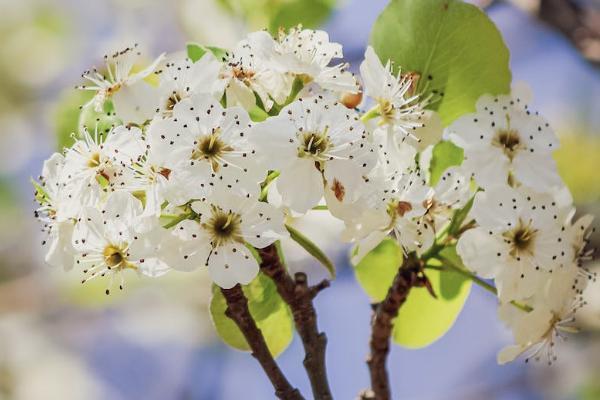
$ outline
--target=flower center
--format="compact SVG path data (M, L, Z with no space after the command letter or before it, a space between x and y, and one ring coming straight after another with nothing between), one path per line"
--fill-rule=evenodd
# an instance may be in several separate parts
M95 168L99 166L100 164L100 154L98 153L93 153L89 159L88 158L87 166L90 168Z
M173 92L166 102L166 106L165 107L167 111L173 111L174 108L177 103L181 101L181 97L178 92Z
M241 81L247 82L253 78L255 74L255 72L247 68L246 68L239 66L234 66L232 69L232 73L233 77Z
M232 151L232 147L228 145L220 139L217 131L203 137L198 141L195 149L193 150L191 159L196 160L205 160L211 163L212 168L214 172L218 171L220 165L219 161L225 152Z
M518 257L524 253L533 254L535 239L537 234L537 230L520 220L516 228L508 232L504 235L511 245L511 250L510 254L514 257Z
M241 234L241 215L231 212L225 212L220 208L212 205L212 213L211 217L203 226L209 233L213 246L217 247L225 243L233 241L243 243L244 241Z
M301 145L298 150L299 157L310 157L315 159L320 160L322 156L330 147L330 142L328 136L324 133L309 132L302 134Z
M390 101L383 99L379 101L379 112L381 116L381 120L383 124L388 123L394 119L394 115L395 111L393 104Z
M113 245L109 245L105 247L103 252L104 260L109 269L117 267L117 268L121 268L125 266L121 264L126 263L126 258L123 253L123 249Z
M517 151L523 147L519 134L516 130L510 129L505 130L503 129L497 131L495 136L492 142L492 144L501 149L511 161Z

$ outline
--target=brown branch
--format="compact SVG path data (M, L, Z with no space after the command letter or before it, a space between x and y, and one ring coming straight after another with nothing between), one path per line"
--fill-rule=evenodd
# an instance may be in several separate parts
M391 398L389 379L386 367L387 356L388 356L393 325L393 321L398 314L400 308L405 301L412 287L426 287L433 296L434 294L430 284L423 272L421 260L412 252L404 260L384 300L375 307L372 319L372 330L370 344L370 354L367 361L371 380L371 390L366 391L361 394L361 399L387 400Z
M308 286L307 278L304 273L297 273L293 280L280 260L275 244L262 249L258 249L262 261L260 267L262 272L271 278L275 283L279 294L289 306L292 312L296 328L302 341L305 353L305 357L303 363L311 384L314 400L331 400L332 396L327 377L325 360L327 339L325 334L318 330L316 313L312 300L320 291L329 286L329 282L325 280L312 287Z
M235 322L243 334L252 351L252 355L256 358L275 389L275 395L282 400L305 400L299 391L290 384L280 369L269 350L261 331L260 331L250 313L247 300L240 285L239 284L230 289L221 289L227 304L226 315Z

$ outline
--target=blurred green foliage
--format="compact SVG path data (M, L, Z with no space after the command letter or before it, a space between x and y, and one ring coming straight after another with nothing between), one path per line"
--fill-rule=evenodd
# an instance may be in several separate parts
M555 156L560 174L571 191L575 202L579 204L599 202L600 198L600 176L597 171L600 171L600 137L596 135L582 134L577 133L560 136L561 141L560 148L556 151Z
M250 26L251 30L267 28L272 33L277 33L279 28L289 28L301 24L307 28L317 28L326 21L336 5L336 0L217 0L221 5L230 12L244 18Z

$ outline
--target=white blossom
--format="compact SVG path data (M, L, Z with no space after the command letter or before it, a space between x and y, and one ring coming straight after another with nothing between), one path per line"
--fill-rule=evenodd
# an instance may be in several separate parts
M486 188L499 184L524 185L541 192L561 186L561 181L551 154L558 148L558 141L546 120L523 105L524 101L516 95L495 97L484 96L478 100L475 113L462 116L449 127L446 134L456 144L464 149L465 157L463 168L473 175L479 186Z
M279 171L280 175L277 179L276 184L284 205L299 213L304 213L318 204L325 191L331 191L338 201L349 201L355 197L359 186L376 163L376 153L368 141L366 131L355 112L338 103L327 100L321 96L299 99L283 109L280 114L254 126L249 139L255 146L259 155L270 169Z
M347 69L348 65L343 63L331 65L332 59L343 58L342 47L339 43L330 42L327 32L319 30L303 29L299 26L286 32L282 29L279 33L277 51L280 55L277 59L283 71L300 78L305 85L313 82L323 89L339 92L349 92L354 93L358 92L358 86L355 78Z
M114 278L118 279L119 288L123 289L125 277L125 271L131 270L141 274L153 277L159 276L167 272L169 268L165 262L157 258L162 240L167 231L157 225L150 228L142 219L143 208L141 202L125 191L112 193L102 208L86 207L83 211L73 232L73 246L77 251L76 264L83 272L87 276L82 282L101 276L108 276L110 280L105 293L109 294Z
M270 34L264 31L250 33L246 38L239 42L232 52L227 57L219 74L219 79L213 86L215 93L224 93L228 106L240 105L249 111L256 105L256 94L266 110L270 110L274 102L282 104L290 92L292 80L284 74L275 70L273 63L276 43Z
M566 231L564 211L560 209L552 196L514 190L504 186L498 186L477 194L470 215L476 220L478 227L466 231L458 241L457 250L466 266L483 278L494 279L498 290L499 298L503 301L519 300L529 298L543 285L549 274L559 269L569 267L573 259L573 249Z
M100 197L103 193L107 193L127 187L132 179L132 173L130 166L134 163L140 161L146 150L146 146L140 128L119 126L112 129L105 134L101 134L96 130L93 135L86 128L82 133L82 138L76 141L71 148L67 149L62 174L65 181L80 188L78 195L83 203L88 203Z
M199 94L178 102L172 113L172 117L154 121L148 129L150 153L148 170L153 168L158 171L169 171L168 176L158 177L160 182L164 183L170 193L169 200L179 205L193 199L203 198L210 190L211 181L216 179L221 180L230 187L240 188L251 194L256 195L260 188L259 184L266 175L266 171L252 157L256 151L248 139L251 123L246 111L238 106L225 109L211 95Z
M102 112L105 101L113 100L118 106L120 117L128 120L135 120L140 113L146 114L154 108L148 101L148 87L138 83L154 73L164 58L164 54L161 55L145 68L136 72L134 68L139 66L143 60L137 44L122 50L104 56L105 69L101 70L94 69L84 72L82 76L92 84L78 86L78 89L94 91L95 95L90 102L94 107L95 111Z
M272 206L248 196L241 196L220 186L210 197L193 202L191 206L194 213L192 217L183 221L173 228L173 234L176 239L172 238L164 252L165 257L174 269L191 270L207 265L212 280L218 285L224 288L230 288L237 284L247 284L257 275L259 267L256 260L246 246L248 244L257 248L263 248L287 235L283 222L283 213Z
M157 73L160 73L159 98L158 112L169 116L177 103L198 93L222 95L222 92L214 93L215 82L217 82L222 65L209 50L198 61L193 62L188 58L175 57L169 58L162 69Z
M64 156L56 152L49 159L44 162L42 173L39 179L39 187L36 191L36 196L40 201L40 207L35 211L35 215L43 224L42 231L45 235L42 245L47 245L45 260L49 265L56 267L70 268L73 264L74 250L71 243L71 239L75 220L82 205L73 185L68 186L63 177L64 163Z
M372 98L376 103L375 111L379 117L375 121L379 130L386 135L389 146L397 146L404 142L408 139L413 145L421 141L421 135L426 131L418 132L423 127L426 119L432 119L432 125L436 126L436 114L424 110L429 101L428 97L423 98L420 94L416 93L417 77L411 74L402 74L400 70L397 75L393 76L393 66L389 60L383 65L373 49L370 45L365 52L365 58L360 67L361 77L363 81L365 94ZM437 136L428 131L426 136Z
M355 203L353 209L347 210L342 217L345 221L347 228L344 234L344 239L358 244L352 261L356 263L371 250L378 245L382 239L391 234L397 239L406 253L414 251L420 253L428 249L433 243L435 235L435 228L430 217L425 215L431 206L434 193L433 189L428 185L422 172L415 166L403 171L388 165L379 165L369 177L368 189L365 189L365 196Z

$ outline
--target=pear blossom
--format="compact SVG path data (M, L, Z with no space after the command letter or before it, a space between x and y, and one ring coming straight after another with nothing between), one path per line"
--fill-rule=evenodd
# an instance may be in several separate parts
M81 207L80 199L75 194L73 185L68 186L63 180L64 156L55 152L44 164L41 176L39 178L39 186L36 190L36 196L40 201L40 207L35 211L35 215L43 224L42 228L45 238L42 243L48 247L44 260L51 266L68 268L73 265L74 250L71 244L71 237L78 211Z
M253 280L259 271L258 263L246 245L248 244L257 248L263 248L287 235L283 222L283 213L267 203L259 202L254 198L226 190L220 185L211 196L191 203L193 214L190 219L186 219L173 228L173 236L163 254L174 268L188 271L207 265L212 281L223 288L230 288L239 283L246 284Z
M499 308L499 317L511 329L516 343L505 347L498 353L498 363L502 364L512 361L522 354L526 354L526 361L533 359L537 361L544 359L549 365L556 360L555 345L560 340L564 340L569 333L576 333L578 330L575 324L577 310L585 305L582 294L589 279L581 279L586 273L576 266L560 269L550 276L543 289L536 293L525 305L530 309L524 309L509 303L502 303Z
M277 189L282 195L282 203L298 213L304 213L318 204L326 190L330 190L339 201L350 200L358 194L357 189L375 164L377 156L373 148L368 141L366 131L355 112L338 103L326 99L322 96L301 98L284 108L277 117L272 117L254 126L250 135L250 140L257 150L258 154L270 169L279 171L280 175L276 181Z
M157 72L160 77L159 91L160 93L159 105L156 111L169 117L175 105L182 100L198 93L213 94L216 80L217 82L222 65L211 52L206 52L198 61L193 62L188 58L174 57L168 59L163 68Z
M413 144L417 144L422 140L416 133L418 129L423 128L425 119L430 118L436 118L434 114L426 114L425 107L429 101L428 97L423 98L420 94L416 93L417 77L411 74L403 74L399 71L397 75L393 76L393 66L389 60L383 65L372 47L368 46L365 54L365 58L360 67L360 71L365 93L376 102L376 112L378 117L375 121L378 127L386 136L390 146L397 146L408 139Z
M82 269L86 276L82 283L101 276L106 276L110 278L105 294L109 294L115 279L118 279L119 288L123 289L125 278L125 271L131 270L143 275L154 277L162 275L169 271L169 266L157 257L163 237L168 232L159 226L152 227L143 221L142 216L143 208L141 202L126 191L120 191L111 194L103 207L85 207L73 231L73 246L77 252L75 259L76 266Z
M353 212L342 215L346 224L346 230L343 235L346 241L351 241L357 244L352 261L356 264L365 255L380 243L383 238L391 234L396 238L406 253L414 251L421 253L429 248L433 243L435 235L435 228L426 215L435 191L428 185L422 172L414 166L404 171L386 165L386 167L378 166L371 175L369 181L370 190L364 190L367 194L355 203Z
M270 110L275 102L282 104L287 97L291 89L292 81L289 76L277 72L274 68L273 62L276 52L275 48L276 43L271 35L264 31L251 33L237 45L225 60L219 74L219 80L213 85L214 93L223 93L229 106L239 105L250 111L255 105L257 96L266 110Z
M116 126L104 135L95 130L93 135L85 128L82 134L82 138L76 141L66 152L63 170L64 179L81 188L80 196L87 198L97 198L104 192L110 192L126 187L132 177L132 173L129 167L132 163L138 162L145 153L146 149L141 130L135 127Z
M300 78L305 85L313 82L321 88L333 91L354 93L358 92L358 85L355 78L347 69L348 65L344 63L330 65L333 59L343 58L342 47L339 43L330 42L327 32L319 30L303 29L299 26L291 29L287 32L280 30L276 50L281 55L277 59L282 69L286 72Z
M525 185L541 193L563 185L551 154L558 148L558 140L545 119L521 104L525 101L516 95L495 97L484 96L478 100L475 113L462 116L447 129L446 136L456 144L464 149L465 159L462 167L472 174L478 185L485 188L501 184L508 184L512 186Z
M504 186L498 186L476 194L470 216L476 220L478 227L469 230L460 237L457 246L457 250L466 266L483 278L495 280L499 298L503 301L519 300L531 297L543 284L549 274L559 269L570 267L573 259L573 247L569 241L565 226L565 217L552 196L515 190Z
M246 111L239 107L230 107L225 109L211 95L199 94L181 101L174 107L171 118L154 121L148 129L148 140L151 154L157 154L160 161L156 167L162 171L168 171L168 183L172 196L170 200L179 205L193 199L204 197L210 189L210 181L214 179L221 180L230 187L238 187L250 194L257 195L260 188L259 184L266 175L266 170L252 158L256 151L253 144L248 140L251 122Z
M141 53L137 44L104 56L105 70L98 70L94 68L83 73L82 77L92 84L78 86L79 89L93 91L95 95L90 102L97 112L102 112L105 101L112 100L119 105L119 115L126 119L135 118L141 107L147 112L149 105L146 101L148 92L147 87L139 83L154 73L164 58L164 53L158 57L144 69L136 72L135 67L140 65L142 61Z
M343 57L341 45L331 41L326 33L297 26L274 37L265 31L250 33L219 60L209 50L195 63L180 53L160 56L143 70L137 45L106 57L105 71L89 70L82 76L92 84L79 88L96 92L80 119L87 122L88 112L114 107L113 126L104 132L81 125L72 145L49 157L35 186L47 264L83 271L83 282L107 276L107 295L116 284L122 290L128 271L154 278L173 270L188 271L206 267L213 282L224 290L252 283L260 269L254 252L288 236L285 219L322 211L342 221L345 227L340 239L355 245L351 262L356 263L388 237L393 237L406 255L418 257L423 266L436 268L430 261L444 248L455 247L466 269L461 273L480 284L482 278L492 281L499 300L499 317L514 335L514 343L499 352L498 361L503 364L525 353L527 358L554 360L554 346L565 333L574 332L575 312L584 305L583 289L597 277L583 265L593 254L587 247L593 218L587 215L576 218L572 195L562 183L551 155L559 144L547 121L529 108L532 96L524 86L516 85L510 95L483 95L477 102L475 112L458 118L444 131L439 114L426 109L433 98L419 91L427 85L416 72L402 72L388 60L384 64L370 46L360 67L365 98L347 64L335 61ZM460 166L433 149L443 137L464 149L464 160ZM328 264L307 237L292 234L292 238L324 264ZM439 175L437 168L448 160L454 164ZM373 106L366 111L356 108L362 104ZM310 288L311 293L324 287L325 283ZM438 268L460 268L442 263Z
M459 167L451 167L444 172L437 183L433 188L433 194L427 201L424 219L430 223L433 227L434 231L438 231L451 221L455 211L463 208L470 198L470 181Z

